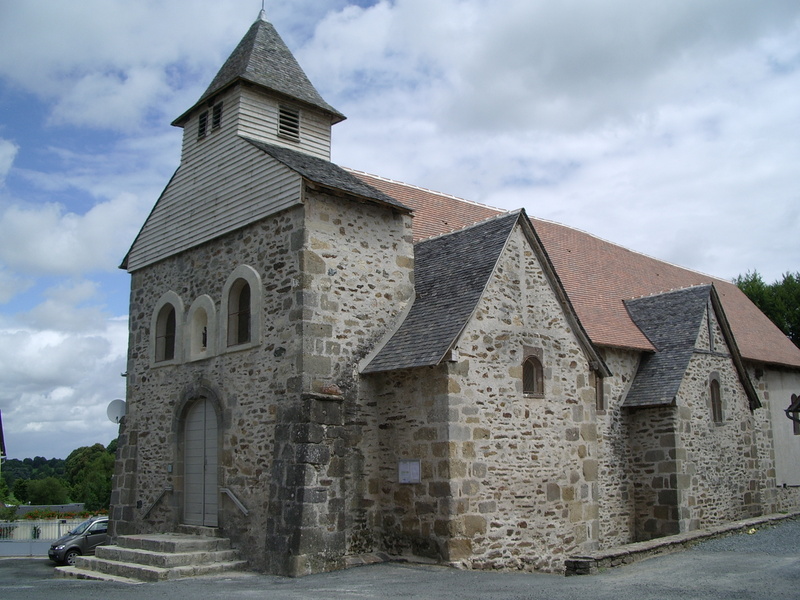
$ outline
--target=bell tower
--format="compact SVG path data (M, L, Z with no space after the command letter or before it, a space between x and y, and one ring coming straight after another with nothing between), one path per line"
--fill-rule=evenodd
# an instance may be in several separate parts
M217 134L225 131L231 134L309 154L330 161L331 127L346 117L328 104L314 87L272 24L267 21L263 9L259 16L225 62L206 90L195 104L171 124L184 129L183 159L187 158L206 147L212 139L230 137Z

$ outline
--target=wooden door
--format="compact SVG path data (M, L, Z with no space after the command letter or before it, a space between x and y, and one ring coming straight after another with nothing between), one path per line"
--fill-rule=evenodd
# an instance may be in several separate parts
M218 446L216 413L210 401L203 398L198 400L190 407L185 421L184 442L184 520L185 524L214 527L218 525L218 516L217 450Z

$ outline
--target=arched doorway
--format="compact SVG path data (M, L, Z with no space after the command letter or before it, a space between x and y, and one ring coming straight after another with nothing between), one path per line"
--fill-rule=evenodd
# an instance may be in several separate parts
M218 426L217 415L212 402L205 398L200 398L189 406L184 423L184 434L183 438L184 448L184 503L183 520L185 524L213 527L218 526Z

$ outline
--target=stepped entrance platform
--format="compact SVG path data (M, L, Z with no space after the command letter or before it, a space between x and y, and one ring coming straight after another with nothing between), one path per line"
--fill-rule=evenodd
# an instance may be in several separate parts
M229 539L218 536L218 530L211 528L198 528L182 526L177 533L120 536L115 545L98 546L95 556L77 556L75 566L56 567L55 572L56 577L105 580L129 583L154 582L201 576L214 575L247 569L247 561L240 560L236 551L232 549Z

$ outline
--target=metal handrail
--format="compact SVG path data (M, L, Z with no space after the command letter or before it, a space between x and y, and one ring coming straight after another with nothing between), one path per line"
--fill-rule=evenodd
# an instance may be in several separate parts
M172 486L166 486L159 494L153 502L144 512L142 518L146 518L159 501L164 497L166 493L174 491Z
M220 491L229 497L233 503L237 506L242 513L246 516L250 513L248 510L229 488L221 487Z

